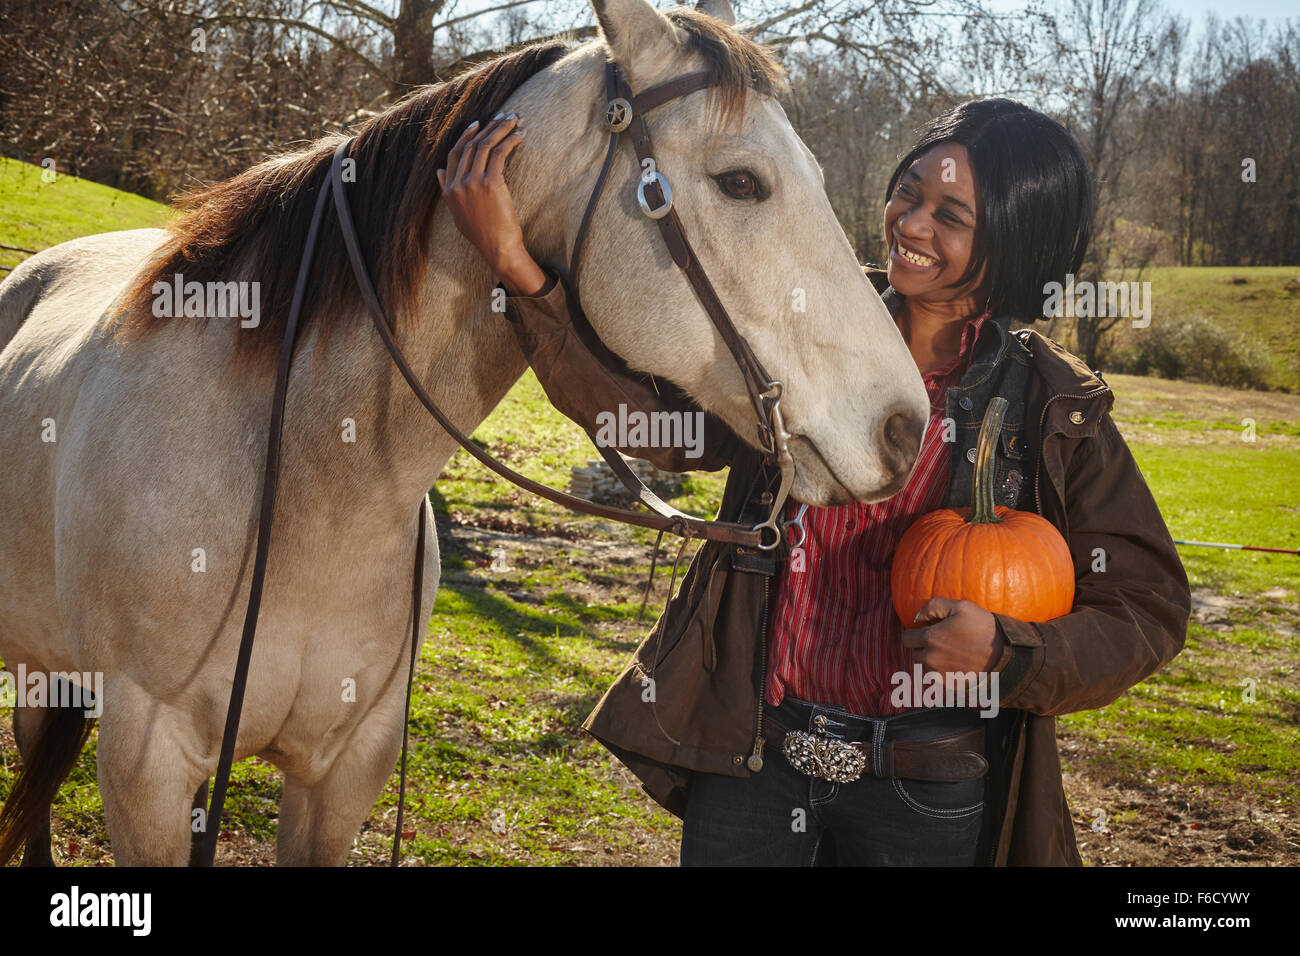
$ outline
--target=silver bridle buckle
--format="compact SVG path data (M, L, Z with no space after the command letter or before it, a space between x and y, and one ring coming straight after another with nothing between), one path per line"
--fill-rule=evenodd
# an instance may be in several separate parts
M667 215L673 206L673 196L671 186L666 176L656 170L654 173L641 177L638 183L636 195L643 213L648 217L655 220L660 219ZM657 207L652 207L646 197L645 192L647 185L658 183L663 199L663 204Z
M800 503L795 518L782 523L786 531L788 546L793 549L801 548L806 538L806 529L803 525L809 505L805 503ZM798 535L797 540L794 533L797 528Z
M783 752L790 765L799 772L831 782L844 783L856 781L866 769L867 757L858 750L842 741L801 731L789 731L786 736L783 745Z
M619 133L627 129L632 121L633 115L633 109L631 104L627 99L619 97L609 101L604 116L605 125L610 132Z

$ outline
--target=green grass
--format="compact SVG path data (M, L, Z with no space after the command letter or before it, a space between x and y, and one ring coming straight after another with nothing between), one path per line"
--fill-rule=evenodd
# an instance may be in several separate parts
M52 184L42 180L44 168L0 156L0 243L38 251L71 239L96 233L164 225L172 214L166 206L139 196L61 173ZM13 267L27 257L22 254L0 249L0 266Z
M598 626L609 616L604 608L580 609L559 597L540 605L522 605L491 589L452 586L440 592L424 660L421 694L414 708L412 729L427 745L416 749L411 769L424 783L412 805L408 825L418 832L410 851L425 863L580 863L634 850L647 831L671 829L670 820L643 801L628 799L627 786L610 773L607 755L593 743L573 734L633 646ZM390 793L380 807L394 804Z
M1300 500L1296 493L1300 464L1300 397L1224 389L1209 386L1111 374L1107 378L1116 394L1115 420L1124 433L1175 540L1190 540L1300 549ZM1300 601L1300 556L1189 547L1179 548L1192 585L1260 601L1265 593L1278 593L1291 602ZM1246 420L1253 422L1253 432L1242 425Z
M1165 668L1105 708L1067 715L1058 722L1061 730L1083 736L1096 744L1096 765L1106 770L1116 783L1130 786L1175 781L1232 792L1237 799L1248 797L1258 805L1295 806L1295 780L1300 777L1300 694L1293 665L1297 640L1281 638L1269 628L1243 626L1214 632L1193 621L1184 652Z
M1189 315L1202 315L1239 333L1268 353L1275 365L1274 385L1300 392L1300 337L1296 331L1300 326L1300 291L1286 291L1287 283L1300 277L1300 266L1282 267L1161 267L1148 270L1143 279L1151 282L1152 324L1174 322ZM1131 342L1144 332L1122 321L1116 329L1116 344ZM1231 284L1232 277L1245 278L1245 284Z
M1138 446L1133 450L1175 539L1300 549L1300 514L1295 491L1300 473L1300 449L1220 450ZM1300 599L1300 556L1186 547L1181 552L1192 586L1208 587L1222 593L1255 595L1283 587Z

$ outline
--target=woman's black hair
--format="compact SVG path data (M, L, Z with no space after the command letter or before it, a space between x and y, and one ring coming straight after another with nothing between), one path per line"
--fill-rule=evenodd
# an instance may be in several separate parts
M976 181L978 208L970 267L952 287L957 288L972 281L987 262L985 281L990 292L988 307L996 314L1008 314L1027 321L1043 317L1047 282L1064 282L1067 273L1075 273L1081 265L1091 237L1094 212L1092 182L1084 154L1076 140L1059 122L1016 101L1003 98L984 98L961 103L923 126L916 144L902 159L890 178L885 201L892 197L903 175L921 155L937 145L950 142L965 146Z

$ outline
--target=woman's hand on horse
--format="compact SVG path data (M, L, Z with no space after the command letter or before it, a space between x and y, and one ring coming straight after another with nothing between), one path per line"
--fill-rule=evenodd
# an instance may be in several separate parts
M467 127L449 152L446 169L436 170L443 197L458 229L480 252L511 295L534 295L545 287L549 278L527 252L516 210L503 174L506 158L522 141L523 133L517 126L517 116L499 114L484 127L476 122Z
M942 673L990 672L1002 655L1006 640L999 634L993 614L970 601L932 598L919 611L911 629L904 630L901 643L913 651L913 659L927 670Z

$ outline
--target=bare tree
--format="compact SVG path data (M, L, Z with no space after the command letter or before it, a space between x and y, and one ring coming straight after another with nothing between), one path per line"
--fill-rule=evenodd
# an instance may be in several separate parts
M1300 29L1293 21L1270 33L1255 23L1208 21L1196 50L1188 48L1188 24L1167 17L1154 0L1070 0L1060 16L1050 16L1030 0L1023 12L990 12L981 0L732 0L743 29L777 48L791 75L786 112L823 165L828 195L860 257L881 257L880 222L887 176L924 121L962 99L977 95L1013 95L1062 118L1081 140L1097 179L1099 203L1097 235L1082 278L1134 278L1158 256L1188 264L1300 261ZM490 0L469 10L449 0L47 0L41 5L0 3L0 141L6 153L37 161L52 157L63 170L155 197L231 174L279 148L355 124L416 84L445 79L468 65L534 40L561 35L580 39L595 32L588 0ZM1079 320L1074 347L1096 365L1115 318ZM1253 160L1257 183L1242 179L1246 159Z
M1121 282L1139 279L1154 253L1154 244L1124 248L1117 246L1117 224L1124 206L1125 177L1135 172L1135 158L1150 147L1153 136L1142 109L1152 96L1170 56L1177 52L1180 31L1155 0L1071 0L1062 16L1051 21L1054 55L1051 75L1065 99L1065 119L1080 140L1096 183L1096 222L1089 253L1079 278L1094 281L1107 277ZM1104 336L1123 320L1121 316L1075 318L1075 348L1090 366L1098 365ZM1136 173L1141 176L1150 174L1145 160Z

